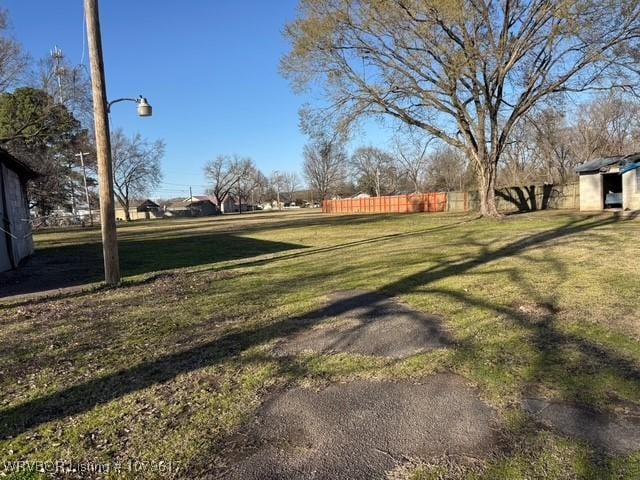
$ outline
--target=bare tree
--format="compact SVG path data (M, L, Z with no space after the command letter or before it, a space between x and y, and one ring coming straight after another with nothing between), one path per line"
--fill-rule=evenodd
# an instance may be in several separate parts
M252 201L253 204L261 203L267 200L270 194L270 183L268 178L264 174L264 173L258 170L255 175L255 187L251 193Z
M290 203L295 202L295 192L299 189L300 185L299 179L298 175L294 172L285 172L282 174L284 190Z
M337 190L346 177L346 168L347 158L341 141L333 139L319 138L304 147L304 162L303 169L305 177L311 188L317 191L321 200L327 199L329 195Z
M469 177L468 162L463 153L458 150L447 145L444 145L433 152L429 157L429 173L427 185L431 191L465 191L470 187Z
M47 56L37 62L31 75L30 83L37 88L45 91L58 104L62 104L77 118L85 125L91 125L93 120L93 108L90 79L88 73L80 66L73 66L64 56L62 51L57 50L58 58Z
M5 9L0 9L0 93L6 92L12 87L16 86L26 71L29 61L29 57L24 53L21 45L15 40L8 35L9 25L9 12Z
M394 142L397 155L397 159L401 169L401 173L406 177L412 188L414 193L420 192L425 179L428 160L427 149L434 139L421 133L419 134L412 130L405 136L401 137L396 137Z
M245 206L251 198L252 194L260 185L264 178L264 176L257 168L251 159L248 158L241 161L241 164L239 170L240 176L232 189L232 195L239 201L239 213L242 213L242 207L244 201Z
M396 167L394 158L386 152L374 147L361 147L356 150L351 158L350 164L359 187L378 197L382 195L394 193L397 188L398 182L398 172Z
M295 88L304 88L315 80L323 82L330 105L324 110L327 115L338 116L344 126L365 115L388 115L406 124L420 128L467 155L475 166L481 197L481 214L498 216L494 191L498 165L514 126L534 107L559 94L618 88L634 88L638 80L637 55L640 32L640 3L636 0L597 2L590 0L443 0L439 2L412 0L377 1L373 0L301 0L299 17L286 28L293 49L283 60L283 71L293 82Z
M162 140L151 142L147 141L139 133L129 138L125 135L122 129L117 129L112 135L111 141L114 178L114 189L116 198L124 211L126 221L131 221L129 210L131 200L146 195L158 185L162 178L161 167L161 161L164 156L165 145Z
M560 112L554 109L545 109L529 122L534 142L535 152L530 155L534 160L538 156L543 179L548 183L557 183L564 184L574 175L573 168L575 164L571 149L571 139L575 132L567 125L564 112ZM535 166L531 165L530 172L535 175Z
M242 158L235 154L230 156L226 155L218 155L215 159L208 162L205 167L205 174L211 181L213 185L210 191L216 199L220 208L223 209L224 203L231 193L236 185L246 174L248 170L253 164L250 158Z
M628 154L637 151L640 146L640 105L637 100L628 99L618 95L607 95L598 97L580 106L575 116L577 117L574 130L574 141L571 146L574 155L582 162L600 156Z
M535 127L531 124L535 121L527 117L527 121L520 122L512 131L509 144L507 145L501 159L497 184L505 187L530 185L538 181L543 181L540 176L544 177L545 182L549 177L543 174L544 166L542 150L537 143L539 136ZM540 126L540 128L549 129L550 127L544 127ZM554 146L557 142L553 141Z

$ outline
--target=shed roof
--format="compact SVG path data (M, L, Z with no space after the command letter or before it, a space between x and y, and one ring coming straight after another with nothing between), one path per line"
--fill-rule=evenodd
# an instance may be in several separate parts
M21 177L25 179L29 179L36 178L39 174L25 163L15 157L0 147L0 163L5 165L9 168L17 173Z
M607 171L609 166L618 165L622 167L630 163L634 163L640 160L640 153L634 153L629 155L622 155L599 158L582 164L575 168L577 173L583 173L598 172L604 169Z

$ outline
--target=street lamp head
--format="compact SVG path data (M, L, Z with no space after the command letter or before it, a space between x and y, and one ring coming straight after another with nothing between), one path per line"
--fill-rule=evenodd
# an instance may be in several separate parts
M152 116L152 107L148 102L146 98L140 95L136 102L137 104L137 112L140 117L147 117Z

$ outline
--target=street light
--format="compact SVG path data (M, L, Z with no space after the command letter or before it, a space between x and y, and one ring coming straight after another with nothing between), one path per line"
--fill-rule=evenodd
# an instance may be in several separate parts
M98 4L98 0L84 0L85 14L85 19L87 27L87 40L90 62L95 130L96 151L98 168L99 183L101 230L102 236L105 283L111 286L118 285L120 281L120 272L114 200L113 169L111 154L109 119L109 109L114 103L122 101L134 101L138 106L138 116L150 116L153 111L145 98L141 96L137 99L121 98L108 103L106 96L106 84L102 51L102 45Z
M119 102L128 101L133 102L137 104L137 110L138 116L143 117L148 117L152 116L152 106L149 104L147 99L141 95L137 98L120 98L112 101L108 103L107 108L107 112L110 113L112 105Z

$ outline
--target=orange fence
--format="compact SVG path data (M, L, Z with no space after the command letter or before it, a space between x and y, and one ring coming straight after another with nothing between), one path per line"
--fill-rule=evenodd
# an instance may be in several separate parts
M387 196L363 198L353 198L330 200L323 201L323 212L326 213L402 213L425 212L444 212L448 210L447 205L447 192L440 192L438 193L430 193L403 195ZM465 207L466 205L466 193L465 195Z

